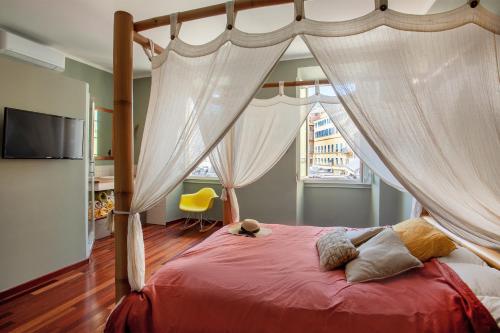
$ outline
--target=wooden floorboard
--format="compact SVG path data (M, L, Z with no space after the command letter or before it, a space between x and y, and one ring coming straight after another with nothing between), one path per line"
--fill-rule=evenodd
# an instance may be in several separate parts
M114 305L114 240L112 236L96 241L88 264L60 275L26 293L0 304L0 332L98 332L102 331L106 319ZM205 233L200 233L196 228L182 232L177 223L167 227L156 225L147 225L143 228L146 256L146 276L148 277L165 263L201 241L220 227L216 227Z

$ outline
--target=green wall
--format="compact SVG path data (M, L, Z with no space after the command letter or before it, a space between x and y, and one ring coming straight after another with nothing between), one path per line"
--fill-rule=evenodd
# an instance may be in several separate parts
M80 261L86 257L89 244L87 237L87 223L88 149L85 143L84 160L64 160L0 159L0 211L2 215L0 226L0 292ZM0 56L0 142L2 137L4 107L8 106L21 109L76 118L85 120L87 127L88 103L88 87L86 83L65 77L57 72Z
M411 205L409 207L407 202L411 202L411 196L394 188L378 179L378 186L374 186L372 189L373 192L378 193L379 200L378 201L378 224L375 225L393 225L409 217Z
M74 79L86 82L89 84L89 91L91 98L95 100L96 105L111 109L113 108L113 77L111 73L98 69L69 58L66 58L66 67L63 75Z
M304 187L304 224L308 225L327 226L372 227L370 216L370 203L371 187L364 185L357 186L353 185L344 186L340 184L330 184L326 183L320 184L313 184L307 183Z

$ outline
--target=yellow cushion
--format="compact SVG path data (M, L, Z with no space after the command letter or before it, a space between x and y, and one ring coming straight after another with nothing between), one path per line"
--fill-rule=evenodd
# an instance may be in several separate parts
M448 256L456 247L455 244L445 234L438 230L421 218L416 218L407 220L393 226L393 230L396 232L413 256L417 257L420 261L424 262L434 257Z

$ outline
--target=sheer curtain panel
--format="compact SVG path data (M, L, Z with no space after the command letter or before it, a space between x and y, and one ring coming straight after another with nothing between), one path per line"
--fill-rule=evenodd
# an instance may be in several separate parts
M369 144L347 113L342 105L339 102L334 104L322 102L321 105L343 137L354 152L367 166L387 184L401 191L406 191L385 165L380 159L377 154Z
M348 114L340 103L334 104L330 104L322 103L323 108L344 138L355 153L371 170L387 184L402 192L408 192L393 175L378 156L378 155L361 133ZM409 217L412 218L420 217L422 210L422 205L412 196L412 205Z
M207 154L234 122L250 101L289 44L291 39L267 46L251 48L245 48L230 43L230 31L220 36L226 37L227 41L218 40L216 44L188 47L178 39L174 40L164 54L153 58L152 83L149 105L141 147L129 222L128 245L128 256L129 282L133 290L140 290L144 283L144 254L142 232L138 213L148 209L164 197L189 174L192 170Z
M228 195L231 208L232 222L240 221L238 202L235 189L251 184L260 178L278 162L293 142L302 124L315 104L323 100L338 103L336 98L315 95L309 98L294 98L283 95L279 95L269 99L254 99L234 125L210 154L210 160L224 188L223 200Z
M384 25L360 34L342 37L303 36L331 82L346 111L385 164L399 180L443 226L471 241L494 248L500 248L500 95L498 64L496 51L498 36L476 24L468 24L454 29L429 33L397 30Z

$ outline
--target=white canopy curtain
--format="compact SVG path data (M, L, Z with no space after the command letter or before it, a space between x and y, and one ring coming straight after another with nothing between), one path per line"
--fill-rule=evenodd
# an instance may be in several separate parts
M387 184L402 192L408 192L399 182L381 160L377 154L364 137L343 107L340 103L334 104L321 103L323 108L348 144L358 157L378 176ZM414 198L412 198L412 205L410 213L411 218L420 217L423 206Z
M323 108L348 144L358 157L378 176L387 184L402 192L408 192L399 182L381 160L375 151L364 137L343 107L340 103L332 104L322 103ZM412 196L412 205L409 216L411 218L420 217L423 209L422 205Z
M316 94L308 98L294 98L286 96L281 94L269 99L254 99L248 106L233 126L210 154L210 159L224 189L222 199L226 201L226 194L229 198L233 223L240 220L238 202L235 189L251 184L260 178L278 162L294 140L300 127L310 112L316 104L320 104L327 113L336 127L358 157L388 184L401 191L406 191L393 176L361 134L340 103L337 97Z
M401 191L406 191L402 185L397 180L387 168L367 141L363 136L357 127L351 119L343 107L340 102L335 104L321 102L321 105L343 137L354 152L365 164L387 184Z
M128 235L128 277L132 290L139 290L143 287L145 270L144 247L141 225L138 213L148 209L164 197L191 172L194 167L203 159L245 108L291 41L291 38L268 46L248 48L237 46L231 42L231 30L226 30L215 43L199 46L188 46L177 38L172 41L164 53L152 59L153 66L151 92L135 183L135 191L132 199Z
M401 182L431 213L444 227L476 243L499 249L500 245L500 91L496 45L499 41L499 36L474 24L468 24L452 30L428 33L397 30L384 26L357 35L334 38L303 36L326 74L347 111L385 163Z
M280 88L280 94L270 99L254 99L248 106L233 126L210 154L210 159L228 197L231 208L232 222L240 221L239 212L239 207L235 189L251 184L260 178L272 168L283 156L293 142L301 126L312 109L317 103L339 104L337 97L315 95L308 98L295 98L284 95Z
M188 45L175 37L164 53L153 58L152 87L131 208L129 213L128 252L129 282L133 290L140 290L144 283L144 249L138 212L146 210L161 199L182 180L215 145L240 115L294 36L302 35L329 78L349 114L366 139L401 183L436 216L443 225L480 243L499 244L499 178L498 130L499 126L498 74L494 54L500 28L500 19L480 6L473 8L464 6L452 12L424 17L377 10L361 18L343 22L319 22L303 19L276 31L263 34L248 34L235 29L227 30L212 42L199 46ZM300 2L296 0L296 17L305 17ZM177 35L174 15L171 19L173 36Z

